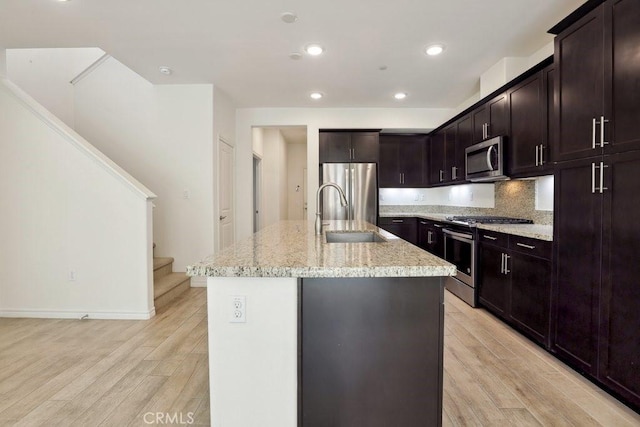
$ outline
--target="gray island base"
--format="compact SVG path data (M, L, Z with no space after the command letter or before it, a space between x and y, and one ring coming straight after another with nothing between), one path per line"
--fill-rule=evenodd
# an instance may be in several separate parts
M420 426L441 424L442 392L443 277L455 274L454 266L368 223L357 223L352 229L376 231L384 240L377 243L326 243L325 235L315 236L312 223L304 221L285 221L266 228L220 253L188 268L189 274L207 276L211 413L212 425L277 427L290 426L382 426L387 425ZM347 229L347 224L337 221L328 225L327 230ZM236 317L237 297L243 302L243 317Z

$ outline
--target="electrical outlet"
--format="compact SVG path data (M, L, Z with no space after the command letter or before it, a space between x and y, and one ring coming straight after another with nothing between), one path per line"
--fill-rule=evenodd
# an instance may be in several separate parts
M230 313L230 323L246 323L246 296L231 296Z
M69 276L68 280L71 281L76 281L77 279L77 274L75 270L70 270L69 272Z
M186 189L183 192L183 199L190 199L190 190Z

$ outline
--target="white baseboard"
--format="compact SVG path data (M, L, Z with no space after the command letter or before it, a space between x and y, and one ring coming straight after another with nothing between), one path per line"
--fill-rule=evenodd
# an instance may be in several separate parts
M64 310L60 311L30 310L6 310L0 309L0 317L13 318L39 318L62 319L80 319L87 315L86 319L117 320L147 320L155 316L155 307L147 312L96 312L68 311Z
M198 276L193 276L195 277L191 277L191 287L206 287L207 285L207 279L206 277Z

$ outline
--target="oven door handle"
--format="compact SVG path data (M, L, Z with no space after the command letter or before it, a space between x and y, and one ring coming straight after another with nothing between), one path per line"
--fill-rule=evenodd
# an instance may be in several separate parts
M455 232L451 230L447 229L443 229L443 233L450 235L453 239L459 240L471 243L473 242L473 235L464 233Z

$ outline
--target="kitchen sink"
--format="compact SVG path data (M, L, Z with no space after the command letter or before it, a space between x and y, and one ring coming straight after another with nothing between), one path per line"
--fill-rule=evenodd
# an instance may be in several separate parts
M372 231L328 231L326 234L326 243L375 243L386 242L386 239L377 233Z

